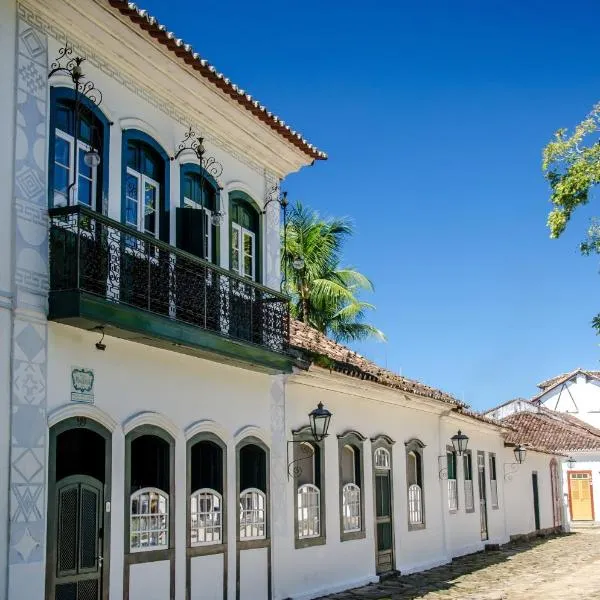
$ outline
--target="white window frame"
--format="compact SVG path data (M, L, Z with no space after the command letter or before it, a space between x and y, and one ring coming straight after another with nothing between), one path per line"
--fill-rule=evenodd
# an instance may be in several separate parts
M130 552L144 552L169 548L169 495L159 488L150 487L146 487L132 493L130 497ZM133 513L133 502L137 499L139 506L141 496L148 495L149 505L153 494L158 495L158 501L164 500L165 504L165 512L143 512ZM138 536L140 543L143 535L149 536L151 533L164 534L165 543L161 543L152 545L139 546L133 546L133 537ZM138 528L136 531L133 526L134 520L139 519L140 525L148 518L151 525L153 519L159 519L164 522L164 527L155 527L147 529Z
M374 457L374 467L377 469L390 470L391 466L391 456L389 450L382 447L380 447L375 450Z
M80 175L91 182L91 201L90 205L79 201L78 195L79 185L79 160L75 160L74 144L75 140L73 136L56 127L55 132L55 136L67 142L69 146L69 165L65 165L57 162L55 153L54 160L54 170L57 164L61 167L68 169L67 188L68 197L56 190L52 190L54 207L75 205L79 204L94 209L94 203L97 193L97 167L90 167L92 175L91 180L84 175ZM78 154L77 159L79 159L79 152L87 152L91 150L91 146L79 139L77 141ZM57 198L61 199L57 202ZM74 180L72 177L74 173Z
M409 485L408 492L409 525L419 525L423 524L422 495L421 487L416 483Z
M127 221L127 199L132 197L128 195L127 188L127 182L125 182L125 195L124 199L125 205L125 224L131 227L135 227L137 231L144 233L158 239L160 232L160 192L161 184L148 176L143 174L128 166L126 171L127 176L131 175L138 180L137 207L137 224ZM156 204L155 208L156 222L156 232L149 232L145 230L145 192L146 184L149 184L156 189Z
M240 493L240 539L249 540L255 540L266 539L267 535L267 501L266 494L261 490L257 488L247 488ZM250 508L244 505L244 500L250 500ZM247 528L250 528L250 535L246 535ZM261 529L263 533L260 533Z
M343 486L342 493L342 507L343 513L342 517L343 523L343 532L346 533L361 531L362 520L361 507L361 491L359 486L354 483L347 483Z
M223 503L222 496L216 490L209 488L201 488L190 494L190 546L195 547L219 544L223 543L222 531L223 527L222 517L223 515ZM200 510L200 502L212 502L212 509ZM218 505L218 509L214 509L216 498ZM196 502L196 511L193 510L194 499ZM196 541L193 540L193 535L194 530L196 534ZM214 538L211 540L206 540L209 535ZM200 541L201 533L204 540ZM194 520L196 520L196 524L194 526Z
M232 222L232 238L234 235L237 239L238 245L238 270L231 268L241 276L252 281L256 281L256 234L249 230L234 222ZM245 263L244 259L246 255L244 251L244 236L247 235L252 239L252 274L245 274ZM236 251L232 239L231 244L231 249L232 255Z
M313 484L302 484L297 491L297 517L298 539L307 539L320 537L321 533L321 501L319 488Z

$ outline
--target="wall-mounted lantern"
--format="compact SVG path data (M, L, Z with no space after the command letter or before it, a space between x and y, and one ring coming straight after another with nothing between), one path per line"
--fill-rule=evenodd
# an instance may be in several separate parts
M514 447L513 451L515 459L515 463L504 463L504 477L505 481L511 481L513 476L518 470L521 464L525 463L527 452L527 448L520 444L519 444Z
M453 451L456 455L461 456L466 452L469 440L469 437L458 430L457 434L453 435L450 439L452 444ZM439 479L443 480L448 478L448 454L438 456Z
M310 440L289 440L287 443L288 481L290 477L297 478L302 474L302 468L297 464L301 461L310 459L315 455L314 448L310 444ZM311 434L313 441L319 443L327 436L332 413L324 407L322 402L319 402L317 407L308 414ZM290 447L296 444L305 444L307 450L303 456L296 459L290 460Z
M574 465L575 465L576 461L571 455L570 458L569 456L566 462L567 462L569 469L573 469Z
M470 439L458 429L458 433L451 437L451 440L454 451L459 457L467 450L467 446Z

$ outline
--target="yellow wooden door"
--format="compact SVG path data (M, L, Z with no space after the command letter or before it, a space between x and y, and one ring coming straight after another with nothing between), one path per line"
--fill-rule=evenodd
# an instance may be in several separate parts
M591 481L591 474L586 472L569 472L569 485L571 509L571 516L573 521L584 520L593 520L592 496Z

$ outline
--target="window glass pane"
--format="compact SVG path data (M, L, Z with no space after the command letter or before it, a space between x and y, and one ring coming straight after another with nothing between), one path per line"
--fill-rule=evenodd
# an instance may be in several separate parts
M70 166L70 143L66 140L56 135L55 138L55 162L66 167Z
M342 484L354 483L355 475L355 464L354 453L352 448L346 445L342 449L341 461L342 469Z
M55 116L56 124L56 128L61 130L72 135L74 133L73 128L73 110L69 107L59 102L56 112Z
M69 169L63 167L55 164L54 179L54 190L64 196L66 201L67 188L69 184Z
M153 154L146 148L144 148L143 155L142 172L150 177L154 179L159 179L159 169L158 162Z
M127 149L127 166L128 166L134 169L139 170L138 159L138 152L137 145L133 142L129 142Z
M253 264L252 257L246 256L244 258L244 275L249 278L253 278Z
M78 188L77 192L78 194L78 202L82 204L92 207L92 181L82 176L79 177Z
M91 144L92 138L92 128L90 123L86 119L81 119L79 127L80 131L79 132L79 139L84 141Z
M138 204L139 182L138 178L128 172L127 176L126 191L126 210L125 208L126 223L135 226L137 229L138 223Z
M409 452L408 456L407 467L407 479L408 485L416 484L418 483L417 474L417 460L416 456L414 452Z
M245 254L250 256L251 258L253 255L253 240L252 236L246 233L244 233L244 252Z
M144 188L144 229L146 233L156 234L157 230L156 215L158 196L158 191L155 185L146 181Z
M85 162L85 155L88 148L83 148L79 147L78 152L79 159L78 170L79 174L89 179L93 178L92 177L92 168L87 166Z

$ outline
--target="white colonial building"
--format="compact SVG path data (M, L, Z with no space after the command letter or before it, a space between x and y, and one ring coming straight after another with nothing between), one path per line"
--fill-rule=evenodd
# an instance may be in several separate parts
M532 450L512 478L515 442L507 442L508 428L472 412L450 395L385 371L300 324L290 323L287 299L279 293L280 179L325 156L141 9L123 0L1 0L0 174L5 184L0 225L0 516L0 598L66 600L266 599L309 598L376 579L381 572L420 570L519 535L558 528L550 497L552 455ZM322 402L332 414L327 438L313 435L307 417ZM460 430L469 437L467 451L458 454L452 442Z
M577 369L572 372L560 375L538 384L540 391L531 400L521 399L513 400L486 412L487 416L518 427L521 439L564 455L568 459L563 462L563 492L569 520L573 523L592 523L600 518L600 494L594 495L594 488L600 488L600 429L596 429L600 422L600 372Z

